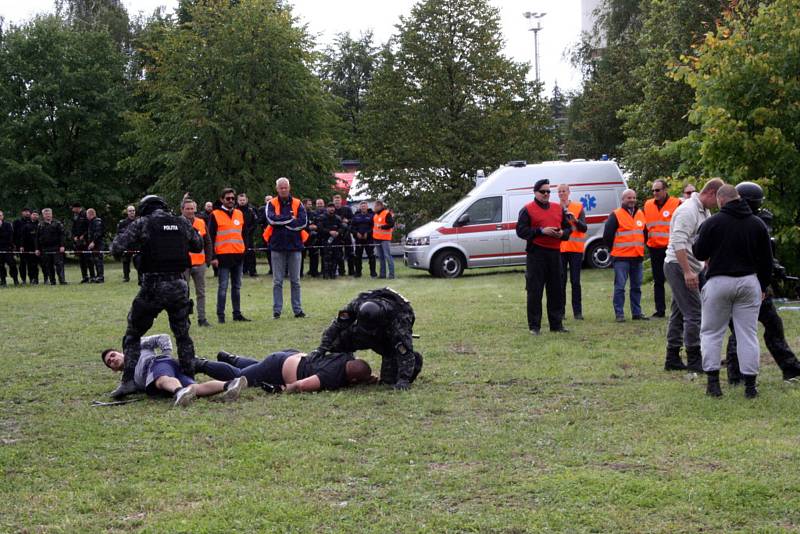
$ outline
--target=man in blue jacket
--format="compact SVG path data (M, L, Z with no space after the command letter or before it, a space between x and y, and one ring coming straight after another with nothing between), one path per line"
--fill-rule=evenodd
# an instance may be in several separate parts
M264 239L269 245L271 253L273 272L273 318L280 318L283 306L283 282L287 267L291 284L291 305L296 318L306 317L301 304L300 272L304 242L308 235L304 228L308 225L306 211L300 200L292 197L290 182L284 176L276 181L277 195L267 205L267 221L269 225L264 232Z

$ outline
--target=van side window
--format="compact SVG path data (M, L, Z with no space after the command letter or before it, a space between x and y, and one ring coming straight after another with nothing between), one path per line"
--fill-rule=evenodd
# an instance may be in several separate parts
M501 222L502 218L502 197L498 196L479 199L469 207L465 213L469 214L469 220L468 225L495 223Z

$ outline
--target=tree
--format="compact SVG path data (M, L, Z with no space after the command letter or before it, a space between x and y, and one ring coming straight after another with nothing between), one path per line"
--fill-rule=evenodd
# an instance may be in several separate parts
M338 112L341 122L337 143L338 156L343 159L359 159L364 155L361 146L362 127L361 123L365 97L369 90L377 57L377 49L373 44L372 32L367 32L355 40L347 33L339 34L334 44L326 49L319 66L319 73L328 91L337 99L339 107Z
M569 102L567 97L556 84L553 89L553 92L550 101L550 106L553 123L554 139L554 146L557 157L562 158L566 156L566 128L568 119L567 114L569 106Z
M414 7L408 18L400 18L399 32L381 52L381 61L368 96L364 122L365 161L362 176L372 193L386 198L394 209L405 214L407 227L438 214L474 186L473 177L477 169L492 169L510 159L538 160L552 157L551 121L546 103L539 95L541 85L525 82L527 66L513 62L502 55L498 11L485 0L425 0Z
M120 117L126 106L124 83L125 59L114 41L106 31L74 31L58 16L37 17L21 27L10 26L0 40L0 184L0 204L15 211L24 204L42 207L66 208L70 201L78 199L95 206L103 213L126 202L126 192L116 166L122 154Z
M312 60L311 43L303 28L297 25L289 8L274 0L244 0L238 3L222 0L210 0L187 6L190 17L185 24L158 23L144 37L143 79L138 84L139 95L144 101L139 110L126 114L132 129L127 137L136 147L135 153L124 161L124 166L131 174L157 177L154 189L176 202L186 190L199 198L215 198L225 184L252 193L270 191L275 179L281 176L291 177L296 195L308 195L329 192L334 178L329 174L334 167L331 106L319 80L309 69Z
M796 0L776 0L771 4L761 6L752 17L749 10L731 10L714 31L707 34L703 43L696 47L695 54L684 56L684 64L676 71L676 77L688 83L696 91L689 118L696 128L678 142L671 143L669 148L681 156L688 166L698 167L708 176L718 175L733 183L746 180L757 181L765 188L768 207L773 210L782 260L797 270L800 265L800 199L800 84L798 72L800 49L797 45L800 26Z

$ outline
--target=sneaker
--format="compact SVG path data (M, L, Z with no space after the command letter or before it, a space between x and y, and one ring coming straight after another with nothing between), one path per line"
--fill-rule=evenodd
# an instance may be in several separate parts
M232 402L238 400L242 390L247 387L247 378L242 376L228 382L227 389L222 394L220 398L222 402Z
M178 390L174 395L175 399L174 406L179 407L185 407L191 404L196 398L196 394L195 389L192 384Z
M206 320L208 319L202 319L198 320L198 326L201 327L211 327L211 324Z
M297 313L294 314L294 317L297 318L306 318L307 316L302 310L301 312Z
M625 317L623 316L616 316L615 321L618 323L622 323L626 321Z
M632 317L632 320L637 321L649 321L649 317L645 316L647 315L639 314L641 315L636 315Z
M530 334L534 336L539 336L541 333L539 329L530 329Z
M235 314L233 317L233 321L242 322L250 322L252 321L241 314Z

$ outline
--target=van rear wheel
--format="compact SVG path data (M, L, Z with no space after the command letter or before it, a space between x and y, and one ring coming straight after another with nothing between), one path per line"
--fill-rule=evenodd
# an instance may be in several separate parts
M587 262L592 268L603 269L610 267L612 260L608 246L601 241L599 239L589 246L586 252L586 256Z
M460 252L453 250L444 250L435 255L432 262L431 271L434 276L444 278L457 278L462 274L466 263L464 258Z

